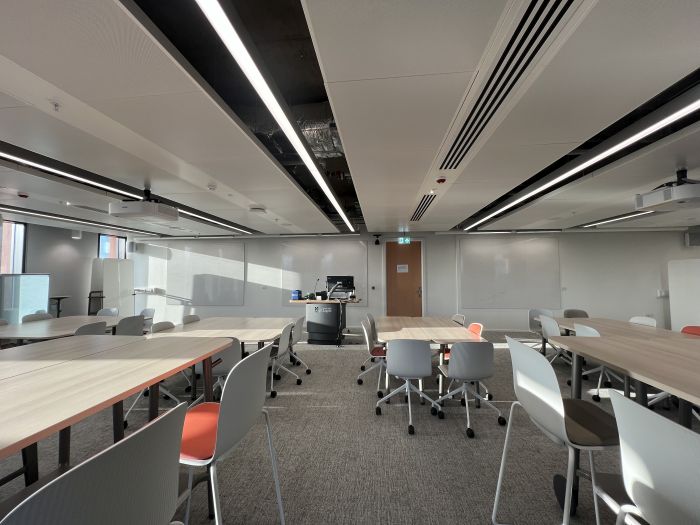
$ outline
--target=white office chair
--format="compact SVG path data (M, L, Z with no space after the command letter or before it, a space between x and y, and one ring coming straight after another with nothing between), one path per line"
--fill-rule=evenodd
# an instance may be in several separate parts
M476 399L486 404L498 414L498 424L503 426L507 423L499 410L483 396L479 393L471 390L468 386L470 382L477 382L493 376L494 362L494 351L493 344L489 342L460 342L453 345L450 351L450 359L448 365L442 365L438 367L440 373L452 380L446 394L436 400L438 404L461 393L467 416L466 436L472 439L475 435L470 423L469 400L469 392ZM454 390L448 390L454 381L463 383ZM438 413L440 420L445 416L441 408Z
M358 375L356 380L358 385L363 385L363 376L378 368L377 395L380 399L384 396L384 392L381 389L381 381L386 365L386 348L382 345L377 345L375 341L372 340L371 329L368 320L362 320L361 325L368 354L371 358L375 358L375 363L370 367L364 370Z
M182 431L186 412L185 404L181 404L127 437L81 463L39 489L16 507L1 521L0 525L85 525L89 524L112 525L165 525L170 523L178 505L179 456Z
M119 315L119 309L115 307L116 308L103 308L99 310L96 314L98 316L113 316L115 317Z
M215 354L212 358L212 363L216 365L212 369L212 375L216 380L213 386L214 389L218 388L223 392L224 383L230 372L241 360L241 344L239 340L235 338L230 338L232 342L230 347L222 352ZM189 405L192 407L205 399L203 393L193 402Z
M651 327L657 327L657 321L653 318L645 316L634 316L629 319L630 323L634 324L643 325Z
M652 524L700 524L700 499L697 494L700 480L700 435L648 410L616 392L611 392L611 398L619 429L622 472L625 489L633 504L622 505L616 523L622 525L628 513L640 517Z
M144 316L144 333L149 333L153 324L154 317L155 313L155 308L144 308L140 313L140 315Z
M366 320L368 324L370 332L370 338L375 346L385 346L385 342L378 340L375 321L372 315L368 313L366 316ZM370 355L362 364L360 367L360 371L365 371L368 362L375 362L375 357Z
M131 316L120 319L115 328L115 335L143 336L144 318L141 314L136 316Z
M570 517L576 450L588 451L592 483L595 487L595 469L593 459L593 451L613 446L618 446L619 442L614 418L595 404L579 399L562 399L557 377L551 365L544 356L525 345L507 336L512 361L513 383L517 401L511 406L492 515L492 523L497 524L498 507L513 423L514 410L518 406L524 408L532 422L552 441L568 448L568 462L563 521L563 525L568 525ZM599 523L598 503L594 493L596 523Z
M621 377L615 374L602 365L600 365L591 369L584 371L583 375L590 375L599 372L598 380L595 394L592 397L593 401L598 402L601 400L600 395L601 386L608 388L612 386L612 378L614 378L621 382L624 380ZM577 337L600 337L600 333L593 328L582 324L574 323L574 330Z
M86 324L81 326L75 330L74 334L75 336L86 335L106 335L106 322L102 321L103 322L98 322Z
M452 321L460 325L465 326L466 322L466 318L465 315L461 314L453 314L451 318Z
M308 366L298 355L295 351L295 345L299 343L303 336L303 325L306 317L299 317L296 321L292 330L290 349L290 360L293 365L298 365L300 364L304 366L306 375L311 374L311 370Z
M284 525L285 521L276 460L268 412L263 407L265 400L265 368L269 362L272 345L267 345L236 364L230 372L224 384L220 403L202 403L190 409L187 414L182 434L182 443L180 459L181 464L189 467L187 500L185 524L189 521L192 487L195 467L207 467L211 486L215 524L220 525L223 521L220 504L217 470L218 464L232 452L259 420L261 411L265 418L268 442L280 521Z
M45 313L37 313L24 315L22 318L22 323L34 322L37 321L53 319L53 315L43 312Z
M302 384L302 379L296 374L287 368L280 364L280 359L285 356L289 355L291 339L291 333L294 323L290 323L283 328L277 344L273 344L271 352L270 373L270 397L275 398L277 393L274 389L274 380L281 380L281 376L278 372L281 370L295 377L297 386Z
M195 314L184 315L182 321L184 326L191 323L200 321L200 316Z
M552 337L557 337L561 336L561 330L557 322L551 317L544 315L540 315L539 317L544 340L554 349L556 353L548 362L553 363L558 358L560 358L568 364L571 365L571 360L566 351L556 346L550 339Z
M529 332L538 335L540 340L534 344L531 339L525 339L521 341L535 348L541 348L543 352L545 351L546 343L545 339L542 333L542 329L541 324L538 318L543 315L553 318L555 313L548 309L529 309L528 314L528 324Z
M388 374L403 380L404 384L385 396L376 403L375 414L381 415L380 404L386 402L396 395L403 393L407 401L409 417L408 434L414 435L414 428L412 422L412 412L410 395L412 391L431 404L431 414L437 415L440 407L434 400L429 397L410 381L415 380L420 380L432 374L432 365L430 345L427 341L400 339L387 342L386 365Z

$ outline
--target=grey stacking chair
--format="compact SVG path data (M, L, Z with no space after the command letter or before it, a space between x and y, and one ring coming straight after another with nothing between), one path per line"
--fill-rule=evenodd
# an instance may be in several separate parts
M274 389L274 380L281 380L281 376L278 372L282 370L296 378L296 385L302 385L302 379L296 374L287 368L280 364L279 359L289 354L291 339L291 332L295 323L290 323L283 328L277 344L272 346L271 354L270 373L270 397L275 398L277 393Z
M184 325L199 321L201 320L199 315L194 314L184 315L182 321Z
M144 316L144 333L150 332L152 327L155 314L155 308L144 308L140 313L140 315Z
M544 315L540 315L539 317L541 325L543 338L556 352L549 362L552 363L558 358L560 358L568 364L571 364L571 360L566 351L556 346L550 339L552 337L557 337L561 336L561 330L556 320L551 317Z
M410 393L413 392L431 404L431 414L438 415L439 406L433 399L429 397L410 381L415 380L420 380L431 375L432 371L432 356L429 343L425 341L402 339L387 342L386 363L387 373L404 381L402 385L386 395L376 403L375 414L381 415L380 404L387 402L393 397L401 393L405 394L407 402L409 417L408 434L414 434L414 428L412 424L412 414Z
M98 322L86 324L81 326L75 330L74 334L75 336L86 335L106 335L106 322L102 321L103 322Z
M490 407L497 413L499 425L504 426L507 422L498 409L477 391L472 391L469 387L470 382L477 382L493 376L494 368L494 351L493 344L489 342L458 342L451 347L449 364L438 367L440 373L454 382L462 383L460 387L450 391L435 401L439 404L448 398L452 398L456 395L463 395L462 403L465 407L467 419L466 436L472 439L475 435L470 423L469 400L469 392L476 399ZM444 416L441 408L437 414L441 420Z
M188 411L183 430L180 463L189 467L186 514L185 523L189 521L192 487L195 467L207 467L211 486L211 495L216 525L220 525L223 521L221 510L217 474L218 464L234 450L258 421L262 411L265 421L280 522L284 525L285 521L276 460L268 412L264 408L266 367L269 361L272 347L270 344L248 356L233 367L224 384L220 403L201 403Z
M152 333L156 333L175 328L174 322L166 321L163 321L152 324L150 331Z
M296 321L292 330L290 349L290 359L292 364L296 365L300 364L304 366L306 375L311 374L311 370L308 366L298 355L295 351L295 345L299 343L303 336L303 325L306 317L299 317Z
M235 338L230 338L232 341L231 346L222 352L215 354L212 358L212 363L217 362L216 366L212 368L212 375L216 380L213 386L214 389L218 388L223 392L224 383L230 372L241 360L241 344L239 340ZM190 408L204 400L204 396L202 393L195 401L191 403Z
M378 368L377 395L380 398L384 397L384 393L381 389L381 381L383 373L386 368L386 348L381 345L377 345L375 341L372 340L371 329L369 323L366 319L361 321L361 325L367 350L370 357L375 359L375 363L368 368L363 370L357 377L357 384L362 385L364 376L373 370Z
M657 327L657 322L654 318L645 316L634 316L629 319L630 323L634 324L643 325L651 327Z
M127 437L71 469L41 488L22 502L0 521L0 525L165 525L170 523L178 504L179 453L186 406L181 404Z
M115 329L115 335L121 335L142 336L143 334L144 322L144 318L141 314L136 316L131 316L120 319Z
M587 318L589 317L588 313L584 310L580 309L565 309L563 312L563 317L566 318Z
M514 389L517 400L511 406L492 515L492 523L497 524L497 515L506 462L514 420L513 415L516 408L520 406L525 410L530 419L550 440L568 449L568 462L563 520L564 525L569 525L575 464L575 450L587 451L589 455L590 471L593 487L596 483L593 451L619 445L619 440L614 417L603 410L596 404L580 399L563 399L555 372L545 357L531 348L506 336L511 355ZM598 503L594 493L596 522L599 523Z
M611 398L619 430L622 473L625 489L633 504L623 504L617 517L617 524L622 525L627 515L639 516L650 524L700 524L700 499L697 494L700 483L700 435L648 410L616 392L611 392Z
M372 315L368 313L366 316L366 320L370 331L370 338L376 346L385 346L385 343L383 341L379 341L378 338L375 321ZM362 364L360 367L360 371L365 371L368 362L375 362L375 357L370 355Z
M22 318L22 323L34 322L37 321L53 319L53 315L43 312L45 313L37 313L24 315Z
M463 326L465 326L466 322L466 318L465 315L461 314L453 314L451 318L452 321Z
M119 315L119 309L114 307L115 308L103 308L99 310L96 314L98 316L113 316L115 317Z
M538 319L542 314L553 318L554 316L553 311L546 309L530 309L528 312L528 327L530 332L536 334L540 337L540 342L537 344L540 346L542 353L546 353L546 342L542 332L541 324ZM524 340L525 343L532 344L531 340Z
M593 401L598 402L601 400L600 395L601 386L608 388L612 386L612 378L614 378L621 382L624 380L621 377L615 374L602 365L600 365L588 370L584 371L582 375L590 375L599 372L599 376L595 393L592 397ZM574 323L574 330L577 337L600 337L600 333L593 328L582 324Z

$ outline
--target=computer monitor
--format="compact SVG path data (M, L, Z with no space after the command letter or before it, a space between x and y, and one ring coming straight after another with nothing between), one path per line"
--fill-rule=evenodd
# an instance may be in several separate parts
M331 289L338 284L334 291L339 292L351 292L354 288L354 276L327 276L327 290L330 292Z

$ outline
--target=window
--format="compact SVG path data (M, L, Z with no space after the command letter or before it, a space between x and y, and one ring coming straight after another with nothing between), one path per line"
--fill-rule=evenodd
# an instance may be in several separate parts
M98 239L98 258L126 258L126 238L122 237L102 234L99 234Z
M2 234L0 256L0 273L22 273L24 269L25 239L26 224L4 221L2 224Z

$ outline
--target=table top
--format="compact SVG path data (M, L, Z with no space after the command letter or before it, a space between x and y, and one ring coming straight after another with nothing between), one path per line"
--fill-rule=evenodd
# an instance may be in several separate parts
M555 318L560 327L569 330L574 330L574 324L582 324L594 328L603 336L638 337L643 338L682 339L695 338L696 336L676 332L662 328L654 327L632 323L625 321L601 318Z
M340 298L336 299L328 299L324 300L314 299L310 299L290 300L289 302L293 304L323 304L332 303L339 304L337 303L355 304L360 302L360 299L345 299Z
M645 383L672 394L695 404L700 404L700 336L690 336L668 340L660 337L647 338L614 336L580 337L570 336L549 338L556 346L583 356Z
M414 339L430 341L440 344L449 344L459 342L486 341L484 339L455 322L449 317L412 317L393 316L377 318L376 323L379 340L388 341L398 339Z
M12 339L35 340L51 339L72 336L76 329L86 324L104 321L108 328L115 326L122 317L110 316L95 316L80 315L76 316L67 316L58 318L36 321L14 325L7 325L0 327L0 339Z
M283 328L288 324L296 322L294 318L263 318L233 317L212 317L202 319L198 321L184 325L178 325L170 330L166 330L149 335L148 338L173 337L225 337L236 338L240 341L247 342L273 341L280 336Z
M223 350L231 345L231 339L186 337L177 340L169 339L148 339L140 337L132 337L132 342L98 352L68 359L52 366L46 366L0 380L0 397L8 401L0 405L0 460L18 452L23 448L108 407ZM63 344L62 340L47 343Z

